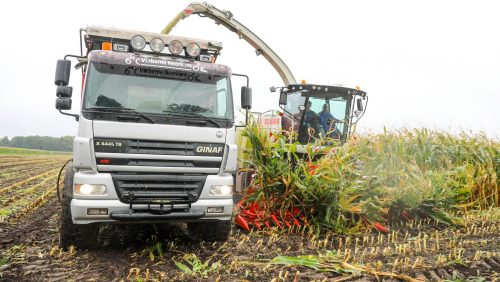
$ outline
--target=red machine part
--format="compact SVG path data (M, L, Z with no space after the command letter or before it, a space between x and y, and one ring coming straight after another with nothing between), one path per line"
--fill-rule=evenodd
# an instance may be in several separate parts
M291 208L285 211L275 211L270 213L266 213L264 208L260 206L257 202L246 203L246 207L243 208L244 199L237 204L238 213L235 218L235 224L248 231L254 227L258 229L277 227L281 229L286 228L290 228L293 226L300 227L306 224L305 217L301 216L302 213L300 209L296 207Z

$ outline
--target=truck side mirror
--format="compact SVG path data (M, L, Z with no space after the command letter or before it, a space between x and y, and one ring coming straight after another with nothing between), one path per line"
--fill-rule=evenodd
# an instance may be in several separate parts
M56 99L56 103L55 106L57 110L70 110L72 106L72 100L69 98L63 98L61 97Z
M364 108L363 105L363 103L361 99L357 99L357 110L362 112Z
M57 63L56 67L55 80L55 84L59 86L66 86L70 83L69 82L71 67L71 61L69 60L58 60Z
M279 105L286 105L287 103L287 93L282 91L280 93L279 101Z
M251 88L246 86L242 86L241 91L241 108L247 110L251 109L252 103L252 90Z
M72 96L72 87L70 86L58 86L56 92L57 97L67 98L71 98Z
M57 86L56 94L58 98L56 100L55 107L61 114L70 116L74 117L77 122L79 119L79 115L64 112L61 110L70 110L72 106L72 99L71 101L72 93L72 87L68 86L70 77L71 65L71 61L66 59L62 60L58 60L56 67L55 79L54 81Z

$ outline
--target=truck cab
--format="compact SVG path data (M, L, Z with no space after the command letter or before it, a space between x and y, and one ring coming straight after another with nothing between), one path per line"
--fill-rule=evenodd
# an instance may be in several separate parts
M88 27L83 29L86 53L79 56L66 55L65 60L58 60L56 74L57 96L56 107L62 114L74 116L78 123L78 135L74 138L73 161L67 166L61 220L61 246L90 247L96 242L101 225L105 223L154 223L177 222L187 223L190 237L208 240L225 240L230 233L237 152L231 81L232 73L230 67L214 63L221 49L221 43L166 35L100 27ZM83 69L82 102L77 113L70 113L72 89L68 84L71 64L67 57L74 57L80 62L76 65ZM242 87L242 108L251 109L251 88Z

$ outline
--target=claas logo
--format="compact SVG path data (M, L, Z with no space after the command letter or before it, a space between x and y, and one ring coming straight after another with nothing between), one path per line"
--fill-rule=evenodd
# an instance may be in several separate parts
M279 117L263 117L261 120L261 124L265 126L267 126L280 125L281 121L281 118Z

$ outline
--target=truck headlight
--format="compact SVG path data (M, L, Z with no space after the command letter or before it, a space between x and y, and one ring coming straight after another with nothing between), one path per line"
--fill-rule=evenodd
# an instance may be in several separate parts
M210 195L215 196L225 196L232 195L233 189L233 185L213 185L212 187L211 185Z
M96 195L106 195L107 191L107 189L105 185L99 184L76 184L74 188L74 194L77 195L89 196Z

